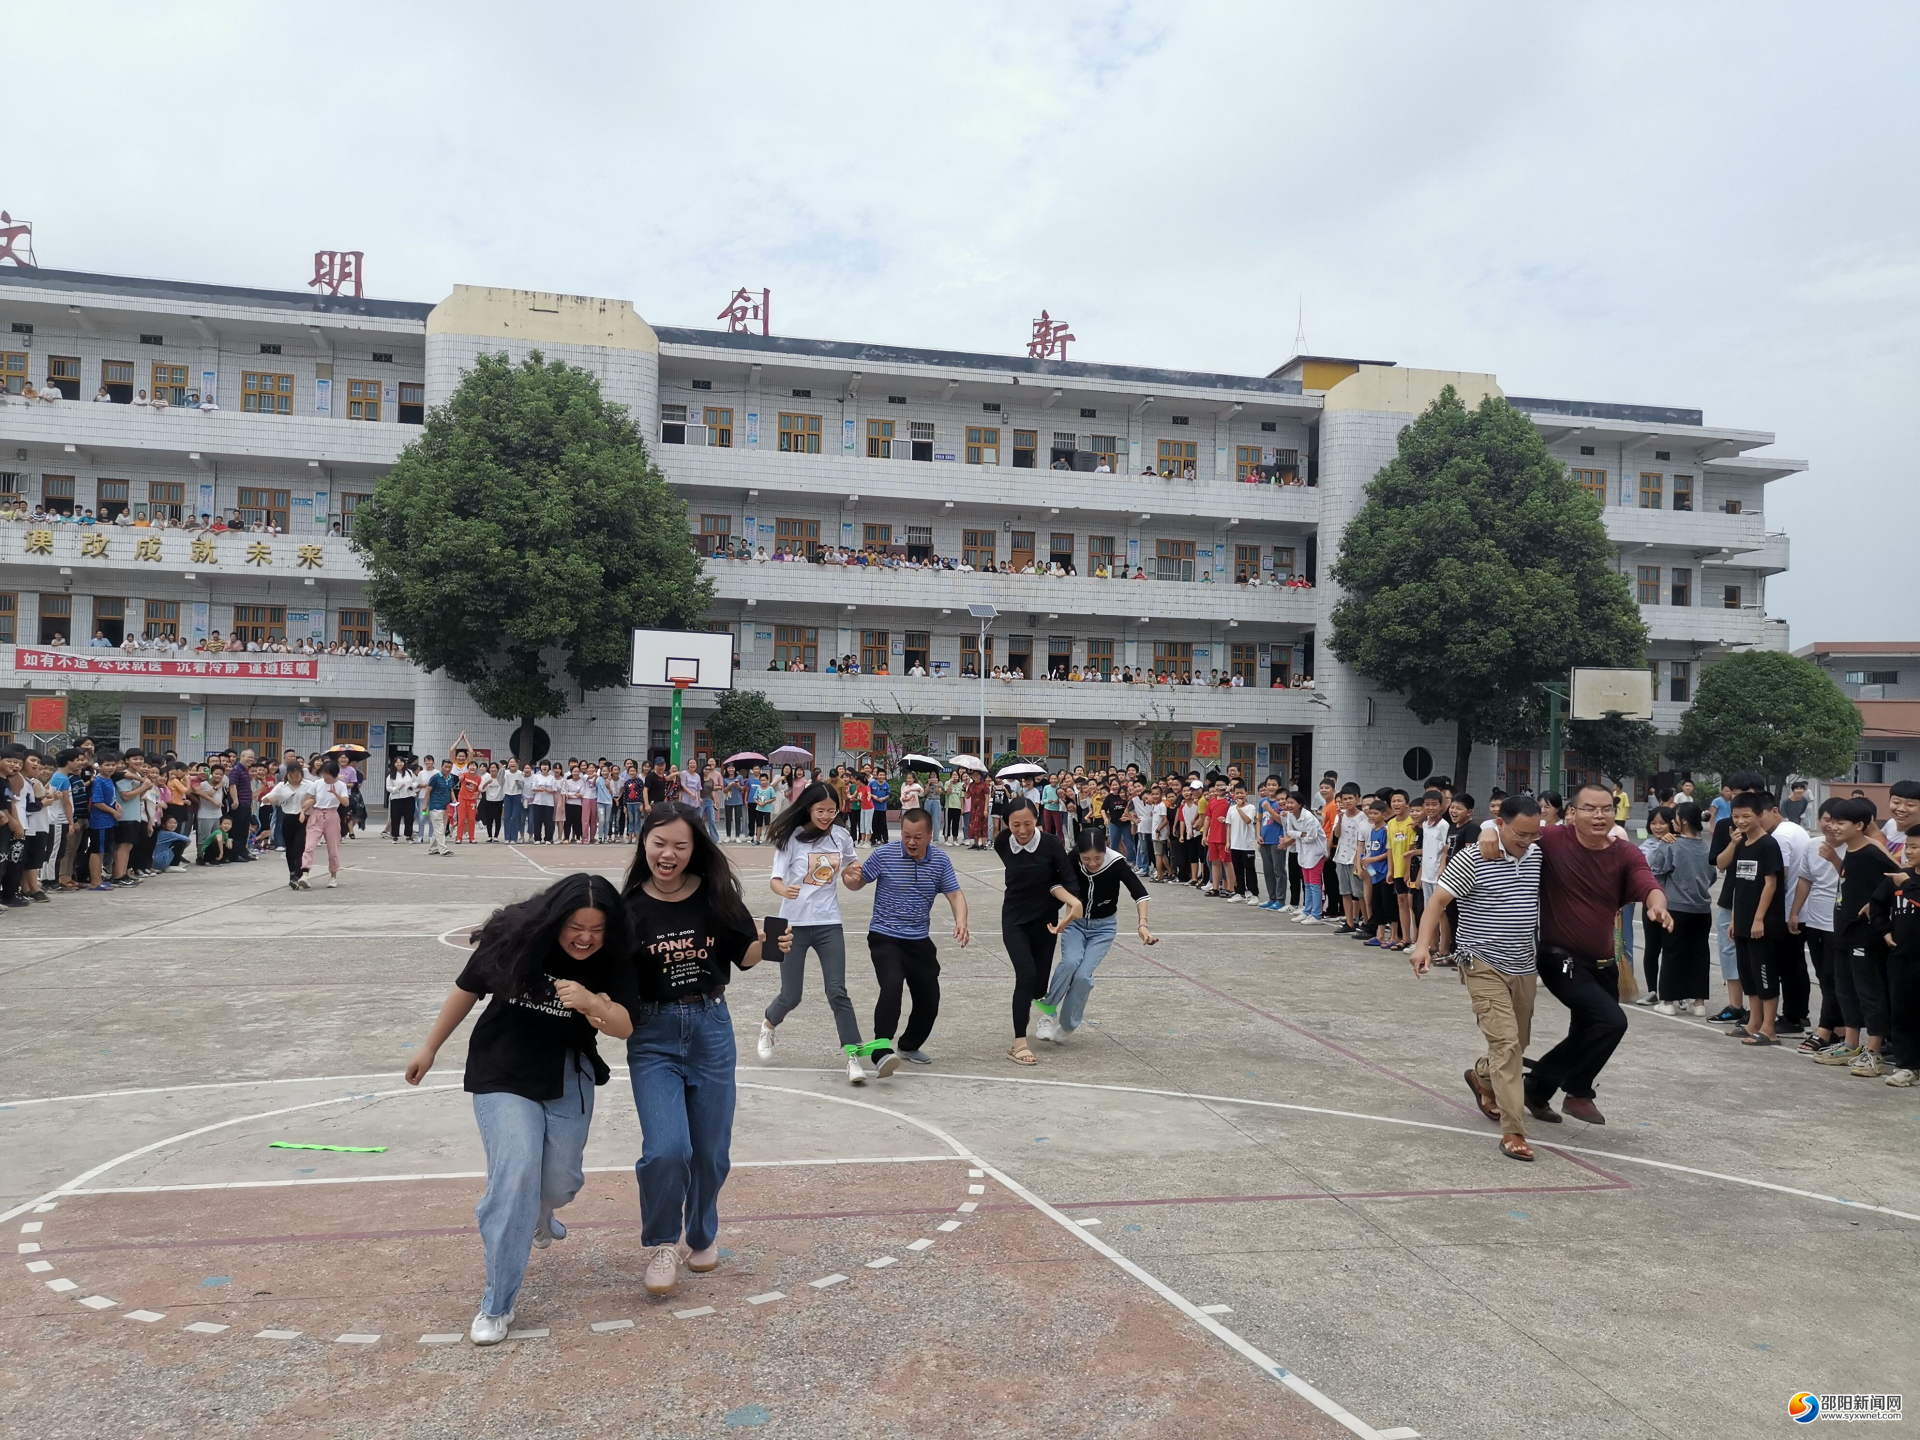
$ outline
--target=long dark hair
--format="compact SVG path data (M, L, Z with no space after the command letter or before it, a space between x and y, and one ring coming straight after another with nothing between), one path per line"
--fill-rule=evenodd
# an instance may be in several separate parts
M811 810L814 805L830 801L838 811L840 802L837 794L825 781L815 780L808 785L792 803L775 817L769 831L769 841L776 847L785 846L798 834L802 840L810 841L821 838L823 832L815 832L812 827Z
M687 822L692 843L686 872L700 877L716 921L725 928L756 929L741 893L738 876L724 852L710 836L699 811L681 801L663 801L651 807L637 834L635 854L620 893L625 898L641 894L650 873L645 854L646 839L652 832L677 820Z
M528 899L497 910L469 936L476 947L474 962L493 993L511 998L525 996L543 972L566 922L578 909L595 909L604 913L606 926L602 951L613 964L623 963L632 951L627 913L611 882L602 876L575 872Z

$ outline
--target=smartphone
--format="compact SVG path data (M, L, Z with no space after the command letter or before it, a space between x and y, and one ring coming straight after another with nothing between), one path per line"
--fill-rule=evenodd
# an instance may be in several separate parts
M786 918L775 916L763 917L763 937L766 946L770 949L775 946L782 935L786 932L789 923Z

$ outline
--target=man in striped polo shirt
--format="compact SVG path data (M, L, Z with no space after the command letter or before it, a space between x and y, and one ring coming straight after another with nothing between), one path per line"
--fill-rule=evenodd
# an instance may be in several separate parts
M912 1012L898 1046L901 1057L920 1066L932 1063L921 1047L932 1031L940 1004L938 953L929 933L934 896L945 895L952 913L953 936L963 948L969 941L967 906L956 873L945 851L932 845L932 820L928 811L916 807L903 813L900 839L875 847L859 869L858 878L842 878L849 891L877 885L867 941L880 989L875 1008L869 1058L876 1064L892 1051L900 1015L903 984L912 994Z
M1455 945L1460 979L1467 989L1487 1050L1464 1075L1481 1113L1502 1126L1501 1153L1527 1163L1535 1159L1524 1131L1523 1056L1528 1044L1538 981L1537 954L1541 853L1535 844L1542 826L1539 804L1529 796L1508 796L1497 806L1499 847L1492 857L1473 845L1459 851L1445 867L1424 913L1416 943L1408 954L1416 975L1425 977L1431 965L1433 946L1450 899L1456 907Z

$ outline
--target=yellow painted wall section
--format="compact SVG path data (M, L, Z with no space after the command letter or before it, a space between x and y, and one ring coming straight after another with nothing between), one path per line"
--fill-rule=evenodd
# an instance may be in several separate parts
M1303 390L1328 391L1359 369L1357 365L1308 360L1303 362L1301 368L1301 381Z
M605 347L659 353L657 334L635 310L631 301L500 288L456 285L451 295L428 314L426 333L471 335L488 339L512 339L536 343Z
M1327 392L1324 403L1325 410L1353 410L1418 414L1424 411L1447 385L1453 385L1464 406L1475 407L1485 395L1505 396L1495 376L1487 374L1430 370L1405 367L1362 366Z

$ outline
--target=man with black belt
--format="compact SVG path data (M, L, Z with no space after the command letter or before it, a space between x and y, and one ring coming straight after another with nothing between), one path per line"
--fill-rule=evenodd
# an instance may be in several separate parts
M876 847L859 869L858 877L842 879L849 891L877 885L867 941L881 991L874 1011L873 1040L865 1047L876 1064L895 1048L894 1037L899 1022L903 984L912 994L913 1007L906 1029L899 1037L898 1052L909 1062L923 1065L932 1063L921 1047L933 1029L940 1003L938 952L929 934L933 897L944 894L952 912L953 936L963 948L969 941L967 906L956 873L945 851L932 847L933 822L928 811L917 807L903 812L900 839Z
M1551 1104L1557 1092L1565 1091L1564 1113L1591 1124L1606 1123L1595 1103L1594 1082L1623 1037L1628 1023L1619 1003L1614 925L1623 906L1642 903L1649 919L1671 931L1673 923L1663 895L1637 846L1615 836L1615 799L1606 786L1591 784L1578 787L1570 799L1569 823L1542 828L1537 842L1542 852L1539 969L1541 982L1572 1012L1568 1036L1534 1064L1524 1085L1528 1113L1549 1124L1562 1120ZM1500 843L1497 828L1490 823L1482 832L1481 853L1495 859Z

